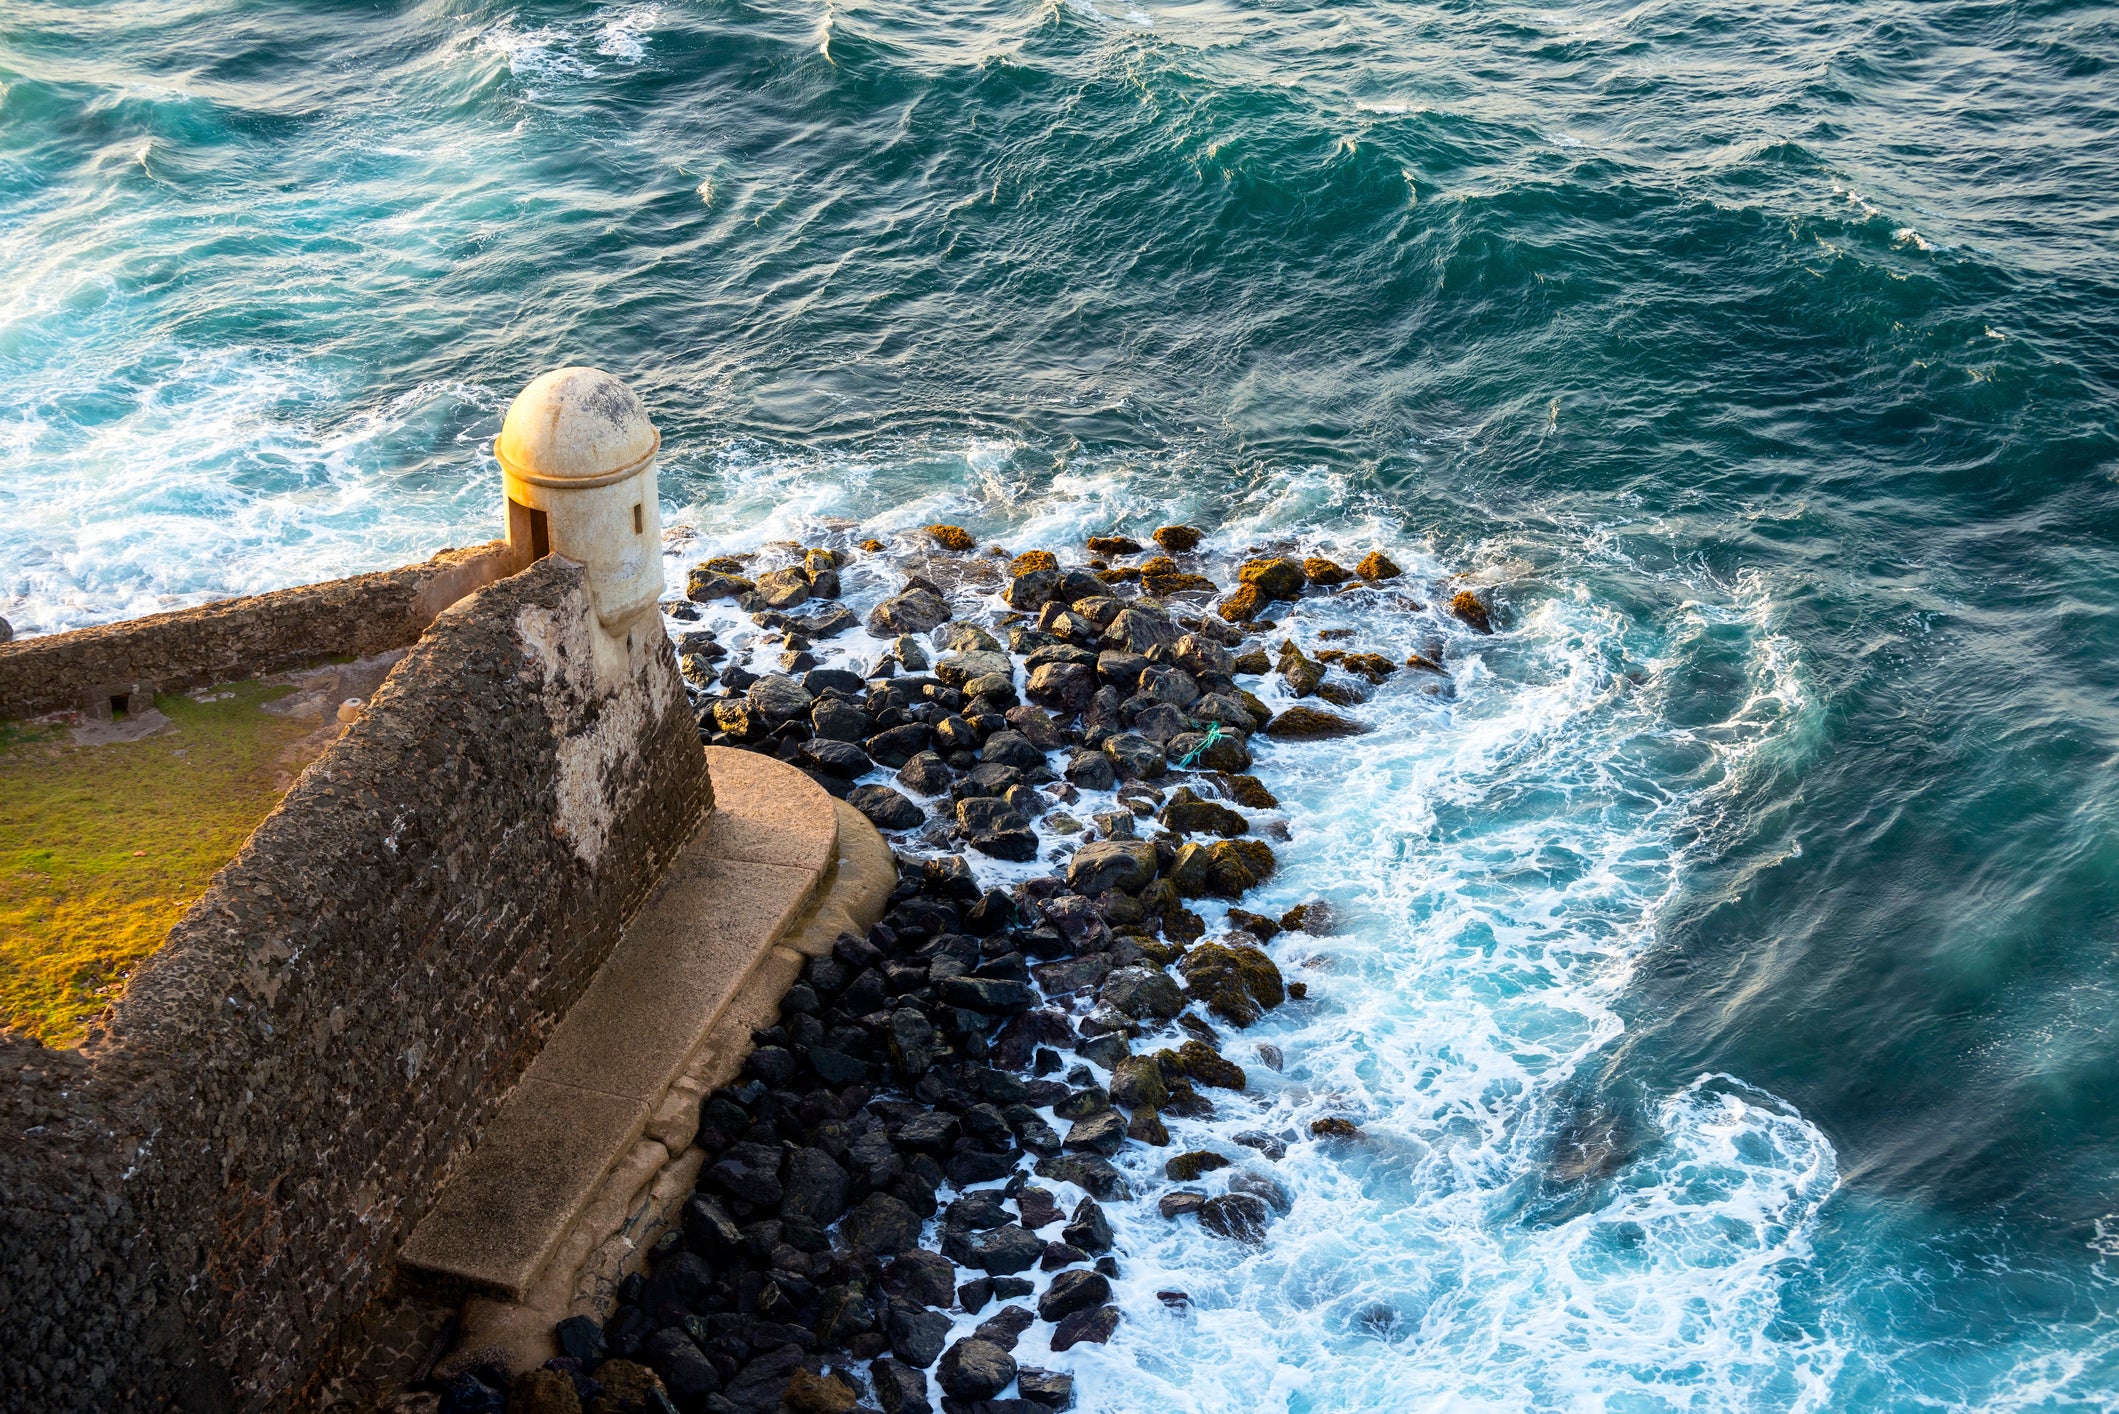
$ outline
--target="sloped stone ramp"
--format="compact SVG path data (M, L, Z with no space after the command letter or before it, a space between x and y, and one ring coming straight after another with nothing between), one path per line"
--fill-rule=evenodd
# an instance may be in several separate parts
M699 1151L690 1148L702 1095L734 1078L750 1048L750 1030L767 1023L808 958L828 952L840 931L863 933L882 913L897 874L891 851L867 820L790 766L755 753L706 747L716 803L580 1000L572 1008L400 1252L399 1265L416 1279L470 1295L459 1352L495 1354L517 1369L543 1358L552 1323L572 1312L607 1313L613 1291L668 1223L697 1175Z

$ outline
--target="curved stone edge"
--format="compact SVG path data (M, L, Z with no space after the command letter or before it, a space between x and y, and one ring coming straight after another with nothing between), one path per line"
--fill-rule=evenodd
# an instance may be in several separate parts
M546 1266L517 1301L475 1296L464 1303L457 1346L441 1370L500 1364L512 1372L534 1368L557 1354L552 1327L574 1313L605 1320L615 1308L619 1283L646 1266L647 1252L680 1219L682 1205L695 1186L706 1155L694 1145L700 1105L712 1090L735 1081L752 1046L750 1032L774 1020L780 1001L810 958L827 954L842 931L861 935L882 917L898 876L897 858L867 818L841 801L834 801L836 836L832 861L812 905L764 952L727 1002L640 1134L574 1220ZM721 762L714 762L718 804L750 794L733 780L724 788ZM773 773L733 772L744 781L771 781Z

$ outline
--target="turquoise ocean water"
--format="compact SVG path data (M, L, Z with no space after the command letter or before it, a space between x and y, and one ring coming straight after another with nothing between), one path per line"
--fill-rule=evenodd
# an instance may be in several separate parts
M592 361L628 377L664 427L666 521L735 548L851 517L880 532L950 519L1017 546L1186 519L1218 527L1217 546L1387 547L1425 575L1465 569L1496 587L1506 631L1451 639L1456 696L1386 688L1350 749L1268 752L1291 825L1271 903L1329 894L1348 909L1344 935L1278 946L1317 996L1249 1033L1286 1053L1234 1130L1352 1113L1374 1138L1351 1152L1298 1143L1275 1168L1295 1205L1256 1254L1130 1213L1120 1338L1071 1353L1087 1409L1144 1411L2113 1409L2119 1393L2119 9L2063 3L1236 4L242 3L9 1L0 11L0 614L32 633L391 564L497 532L489 439L513 390L554 363Z

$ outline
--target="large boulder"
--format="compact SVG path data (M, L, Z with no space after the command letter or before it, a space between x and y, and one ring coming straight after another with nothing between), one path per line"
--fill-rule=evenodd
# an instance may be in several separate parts
M1001 799L991 796L976 796L959 801L956 808L959 825L971 847L994 858L1025 862L1036 858L1037 841L1023 817Z
M922 1223L920 1218L901 1200L890 1193L871 1193L859 1203L840 1225L840 1233L852 1247L891 1256L917 1246Z
M1085 845L1069 860L1068 885L1078 893L1092 897L1113 889L1128 893L1136 892L1154 879L1158 856L1152 842L1137 840L1110 840Z
M973 1337L960 1341L944 1354L937 1369L937 1380L947 1394L958 1400L969 1402L994 1398L1015 1379L1017 1366L1012 1356L998 1345Z
M1049 662L1032 670L1026 684L1027 694L1032 701L1064 716L1070 716L1080 712L1090 701L1098 687L1095 669L1079 663L1067 662Z
M1158 967L1128 966L1113 972L1101 987L1099 999L1133 1020L1155 1019L1166 1020L1174 1018L1183 1010L1184 998L1175 981Z
M1057 1322L1079 1311L1107 1303L1112 1296L1108 1277L1089 1269L1078 1268L1058 1273L1038 1302L1038 1317L1051 1322Z
M1451 599L1448 606L1450 613L1478 633L1491 635L1493 628L1489 609L1476 593L1467 590L1456 593Z
M913 588L885 600L872 610L867 620L867 630L873 637L884 638L927 633L949 619L952 613L945 601L937 594L925 588Z
M881 831L900 831L914 829L927 821L926 813L917 803L890 787L877 784L857 787L849 791L846 797L847 803L857 809Z
M1298 704L1273 717L1263 729L1265 735L1283 740L1318 740L1342 738L1363 734L1369 730L1364 724L1322 709Z
M813 701L811 694L792 678L781 674L769 674L754 681L747 690L745 700L749 709L773 725L808 717Z
M969 681L989 676L1012 677L1013 663L1006 653L987 650L976 650L954 654L939 659L934 666L934 675L948 686L962 690Z
M1134 732L1122 732L1107 739L1102 747L1120 778L1130 780L1152 780L1162 776L1167 768L1167 759L1161 745L1144 735Z
M1243 584L1251 585L1267 600L1294 600L1300 597L1308 580L1301 564L1288 557L1246 561L1239 570L1238 579Z
M1138 608L1126 608L1117 613L1104 628L1103 640L1108 647L1146 656L1152 648L1173 646L1182 633L1166 616Z

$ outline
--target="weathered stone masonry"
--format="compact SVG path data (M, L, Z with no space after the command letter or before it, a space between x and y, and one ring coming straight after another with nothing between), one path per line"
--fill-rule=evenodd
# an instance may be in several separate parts
M86 708L134 689L171 692L285 670L337 655L362 657L410 645L447 606L526 563L503 540L480 546L442 552L420 564L64 633L20 639L0 646L0 718Z
M580 567L553 556L441 613L344 737L311 768L151 959L79 1053L0 1035L0 1275L0 1407L45 1409L275 1409L298 1405L347 1324L390 1280L389 1260L454 1158L463 1153L618 939L624 923L711 803L711 788L668 640L644 633L621 681L594 661L591 607ZM0 696L12 709L61 688L26 688L0 664ZM152 678L151 634L132 661Z

